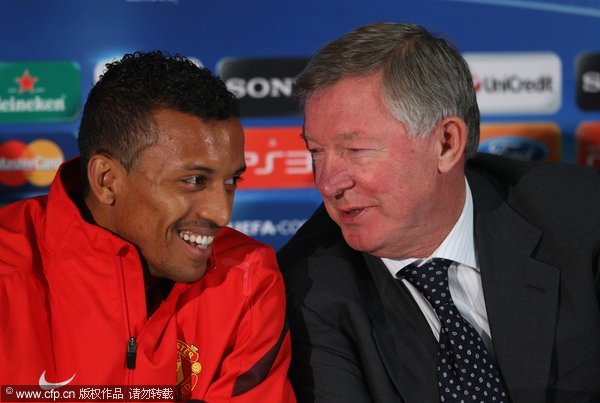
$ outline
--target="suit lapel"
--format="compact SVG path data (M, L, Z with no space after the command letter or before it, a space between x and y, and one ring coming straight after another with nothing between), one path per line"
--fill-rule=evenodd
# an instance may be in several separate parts
M539 261L532 257L542 235L541 231L527 222L502 200L490 185L478 175L469 175L469 183L473 192L475 212L475 242L481 274L487 313L495 352L502 374L514 401L543 401L550 370L558 303L559 281L558 268Z
M373 288L367 291L371 294L368 300L373 302L369 309L373 332L373 337L381 359L392 381L402 398L408 402L439 401L436 375L437 343L429 326L408 290L400 283L394 280L381 260L364 252L363 256L374 281Z

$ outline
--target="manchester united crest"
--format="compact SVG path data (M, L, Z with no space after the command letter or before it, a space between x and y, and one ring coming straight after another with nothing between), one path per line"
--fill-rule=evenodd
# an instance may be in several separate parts
M175 390L175 400L183 400L189 398L198 381L198 374L202 371L202 366L198 360L199 356L197 347L193 345L189 345L181 340L177 340L178 359L177 362L177 384Z

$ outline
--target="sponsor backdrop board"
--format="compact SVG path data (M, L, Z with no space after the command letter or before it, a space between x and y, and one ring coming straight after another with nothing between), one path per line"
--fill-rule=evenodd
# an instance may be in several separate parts
M0 36L0 174L0 205L46 191L59 163L77 155L76 137L82 105L89 90L102 72L105 64L129 52L158 49L183 54L220 75L233 93L240 98L247 137L246 157L249 170L238 191L231 226L274 246L278 250L321 201L312 184L311 161L299 136L302 125L301 112L291 98L292 80L319 46L364 23L389 20L418 22L452 39L470 63L483 115L481 151L507 155L515 158L600 166L600 0L503 1L499 0L374 0L367 3L355 0L284 2L272 0L246 1L150 0L0 0Z

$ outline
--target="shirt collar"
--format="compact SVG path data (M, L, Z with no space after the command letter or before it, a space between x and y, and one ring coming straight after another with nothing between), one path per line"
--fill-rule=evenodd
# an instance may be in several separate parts
M435 251L424 261L435 257L449 259L478 270L475 255L473 224L473 202L470 187L465 177L465 185L466 189L465 196L465 201L460 216L452 229ZM382 258L383 262L394 277L401 269L414 262L423 259L411 258L397 260Z

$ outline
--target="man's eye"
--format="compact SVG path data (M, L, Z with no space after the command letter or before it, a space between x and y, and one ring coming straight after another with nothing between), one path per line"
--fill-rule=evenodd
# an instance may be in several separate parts
M243 181L243 178L240 176L235 176L226 180L225 183L227 185L233 186L237 186L239 183Z
M308 148L308 150L310 154L312 159L318 158L318 157L322 156L322 149L318 148Z
M194 185L202 185L206 184L206 177L202 176L194 176L184 179L184 182Z

